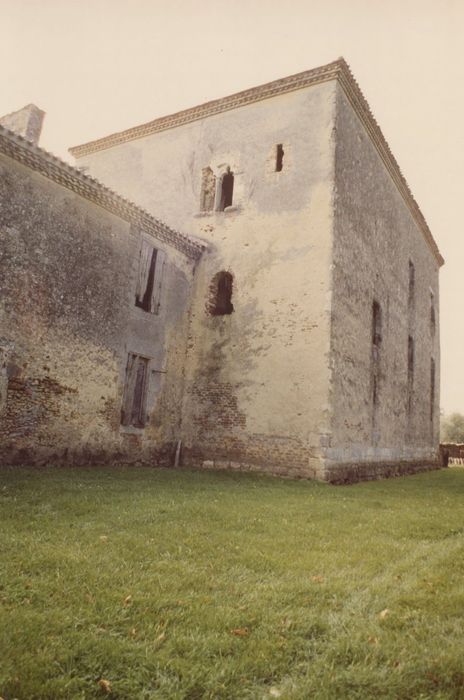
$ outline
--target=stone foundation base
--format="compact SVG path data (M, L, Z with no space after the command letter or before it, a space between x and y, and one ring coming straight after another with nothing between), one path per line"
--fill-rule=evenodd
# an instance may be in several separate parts
M218 470L229 470L259 473L296 479L306 479L322 481L334 484L350 484L362 481L382 479L418 473L438 469L443 466L440 460L419 460L415 461L334 463L322 458L307 457L304 464L295 459L291 463L254 462L246 460L230 460L223 457L210 459L195 458L189 453L181 455L181 466ZM20 465L35 466L55 465L64 466L81 466L119 464L137 464L151 466L174 467L176 443L166 443L155 448L141 449L134 439L134 445L128 444L122 449L97 450L86 447L80 449L57 451L34 449L11 449L0 452L0 466Z
M216 470L230 470L261 473L271 475L299 479L306 479L324 481L334 485L351 484L363 481L377 480L415 474L422 472L440 469L442 465L440 461L389 462L337 464L329 465L321 459L319 465L295 467L290 467L283 465L266 465L220 459L213 459L201 461L189 460L182 465L200 468Z
M25 447L18 449L13 448L0 450L0 467L7 466L24 466L35 467L52 466L75 467L83 466L128 465L134 464L139 465L171 467L174 463L176 443L165 443L156 447L146 447L139 445L138 436L129 436L133 440L125 439L124 444L113 447L99 448L87 446L61 449L55 449Z
M362 481L376 480L408 475L439 469L443 466L440 461L421 461L389 462L360 463L325 465L325 467L323 479L332 484L350 484Z
M215 459L213 460L194 461L190 460L182 462L182 466L215 470L229 470L247 472L254 472L274 476L278 476L299 479L321 480L320 471L312 467L301 467L281 465L267 465L247 462L231 461L223 459Z

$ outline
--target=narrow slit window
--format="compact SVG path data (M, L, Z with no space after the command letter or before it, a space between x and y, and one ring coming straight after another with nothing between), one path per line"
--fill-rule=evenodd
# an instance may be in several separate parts
M433 422L435 409L435 383L436 381L435 362L433 358L431 360L430 383L430 421Z
M276 149L276 156L275 171L277 172L281 172L283 168L284 149L282 144L277 144Z
M378 376L374 374L373 376L372 389L372 402L375 409L378 405L379 401L378 380Z
M220 315L230 315L234 310L232 302L233 280L231 273L225 271L221 271L215 275L210 286L210 293L209 310L210 314L215 316Z
M380 304L374 300L372 308L372 343L375 347L379 348L381 344L382 340L382 317Z
M415 359L414 340L412 336L408 336L407 370L408 394L408 413L410 414L412 411L413 394L414 382L414 367Z
M374 410L374 415L379 403L380 364L380 348L382 341L382 311L379 302L374 300L372 306L372 354L371 375L372 397L372 403Z
M436 329L436 320L435 307L434 296L432 292L431 291L430 298L430 329L432 337L434 337Z
M415 293L415 267L413 262L409 259L409 274L408 297L408 302L410 308L414 305Z
M161 293L162 280L164 270L165 256L164 252L155 248L147 240L142 240L139 259L139 263L135 299L135 305L147 312L155 314L159 312Z
M138 428L143 428L146 423L146 400L149 360L144 357L130 353L127 361L125 381L123 402L121 414L121 424L125 426L130 426Z
M224 211L224 209L232 205L233 200L234 180L234 174L230 170L230 168L228 168L226 173L222 177L220 186L221 186L219 206L218 207L218 211Z

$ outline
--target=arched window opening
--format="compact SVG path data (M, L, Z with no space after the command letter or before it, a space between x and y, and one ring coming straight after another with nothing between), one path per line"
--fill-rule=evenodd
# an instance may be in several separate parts
M233 305L231 301L233 288L233 278L230 272L222 271L215 275L210 286L210 294L209 311L211 315L227 315L232 313L234 309Z
M230 170L230 168L226 168L228 169L222 177L221 182L220 198L218 207L218 211L224 211L225 208L231 206L233 200L234 178L234 174Z
M207 167L202 170L201 198L200 203L201 211L212 211L214 207L215 196L216 192L216 178L211 168Z

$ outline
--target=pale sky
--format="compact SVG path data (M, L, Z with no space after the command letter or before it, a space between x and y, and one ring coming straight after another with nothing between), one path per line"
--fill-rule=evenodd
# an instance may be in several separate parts
M464 412L464 317L461 313L464 290L461 206L464 199L464 0L183 0L0 0L0 56L3 80L0 95L0 116L32 102L47 112L40 146L72 162L67 148L203 102L323 64L343 56L350 65L430 227L446 262L441 271L442 409Z

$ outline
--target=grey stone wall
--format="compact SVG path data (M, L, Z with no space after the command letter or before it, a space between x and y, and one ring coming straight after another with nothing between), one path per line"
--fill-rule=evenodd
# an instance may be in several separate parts
M209 250L199 264L196 275L189 338L182 430L184 462L197 465L213 462L217 466L228 464L271 472L314 477L319 476L321 446L328 432L329 323L330 319L329 270L333 205L335 82L322 84L206 118L86 156L78 163L89 167L89 172L173 225L209 242ZM203 171L209 166L218 179L228 166L234 174L233 206L225 211L201 212ZM213 317L208 312L211 281L221 269L233 275L233 314ZM276 144L284 145L283 170L276 171Z
M328 470L342 472L345 466L374 475L402 465L406 468L434 463L438 459L439 425L439 317L438 264L366 131L349 103L342 89L337 87L337 98L335 173L335 215L332 282L331 383L332 422L330 446L326 453ZM373 346L373 301L379 303L382 318L381 341L378 348ZM408 336L414 340L414 362L413 383L408 376ZM434 403L431 407L431 361L433 357L436 369ZM414 288L411 299L409 287L410 261L414 267ZM373 375L377 375L376 402L374 398ZM433 298L435 323L431 322L431 304Z
M185 459L190 463L322 478L337 482L408 473L438 465L439 362L438 281L439 256L425 240L431 237L411 197L404 199L397 186L406 187L398 171L358 89L348 75L337 79L183 124L86 155L79 161L94 175L174 225L210 242L195 278L188 346L182 428ZM205 212L201 188L207 167L217 179L227 166L234 174L234 201L229 210ZM211 281L221 269L233 275L233 314L219 317L209 315ZM377 302L381 319L381 340L373 342L373 302ZM278 143L284 146L283 169L276 173L275 154ZM413 374L408 367L408 338L414 343ZM415 271L413 300L409 298L409 263ZM435 364L435 384L431 403L431 362ZM376 138L385 159L384 163L374 143ZM385 162L398 179L395 184ZM430 319L433 299L435 322ZM345 95L350 94L358 114Z
M166 265L158 314L150 314L135 306L135 292L141 236L145 234L97 205L2 155L0 161L0 456L3 463L82 462L103 462L143 460L152 463L171 463L175 444L179 436L188 309L192 277L192 263L177 251L152 238L153 245L166 253ZM150 358L146 407L148 422L144 429L121 427L121 409L128 352Z

